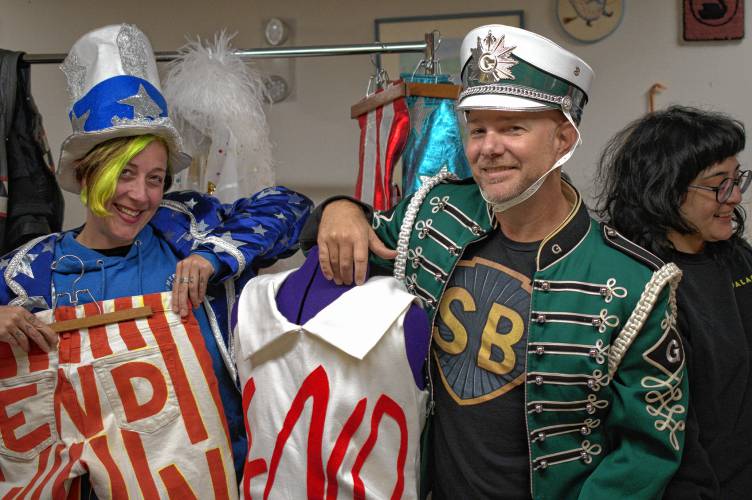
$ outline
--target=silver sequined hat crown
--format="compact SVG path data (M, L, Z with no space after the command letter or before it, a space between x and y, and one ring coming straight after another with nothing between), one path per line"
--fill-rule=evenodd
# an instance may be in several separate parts
M460 60L462 64L462 91L459 98L458 109L494 109L514 111L557 109L571 115L574 121L579 123L583 109L587 101L594 73L590 66L579 57L538 34L518 28L498 24L478 27L469 32L464 39L460 51Z
M61 67L66 76L71 103L69 111L73 132L62 144L57 177L62 188L70 192L79 193L81 188L75 176L75 162L97 145L112 138L151 134L161 137L168 146L168 163L171 173L175 174L188 166L191 161L190 156L183 152L182 141L179 133L168 116L167 104L161 92L156 63L150 42L138 28L132 25L123 24L107 26L87 33L74 44Z

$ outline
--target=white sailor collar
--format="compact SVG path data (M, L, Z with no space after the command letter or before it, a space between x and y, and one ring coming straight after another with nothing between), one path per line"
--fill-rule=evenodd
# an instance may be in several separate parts
M293 333L313 335L353 357L363 359L416 298L406 292L403 285L394 278L381 276L371 278L363 285L351 288L302 325L298 325L287 320L276 307L276 295L283 282L293 271L283 273L259 276L250 281L244 289L239 302L238 323L239 331L244 333L238 339L241 359L247 359L281 336ZM240 330L241 323L246 325Z

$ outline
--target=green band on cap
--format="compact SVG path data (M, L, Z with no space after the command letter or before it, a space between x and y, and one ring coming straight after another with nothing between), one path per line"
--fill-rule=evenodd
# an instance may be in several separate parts
M507 66L506 72L511 74L513 78L501 78L497 80L493 80L493 73L480 71L474 56L470 58L462 73L462 82L464 89L460 96L460 102L466 97L474 95L507 95L534 100L546 104L553 104L565 111L570 112L575 120L579 121L583 108L587 101L587 97L584 92L573 84L544 71L511 54L509 58L515 62Z

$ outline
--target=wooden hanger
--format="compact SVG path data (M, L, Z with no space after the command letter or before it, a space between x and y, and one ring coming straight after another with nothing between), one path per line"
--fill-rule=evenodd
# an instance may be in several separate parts
M150 306L131 308L107 313L103 313L99 302L96 302L88 289L77 289L77 285L84 275L84 264L81 258L75 255L67 254L62 256L57 260L52 263L51 268L54 271L63 259L71 259L79 263L81 267L81 271L78 277L75 278L71 286L71 291L58 293L57 296L67 296L70 304L74 306L79 305L79 294L88 294L100 313L83 318L77 318L53 322L49 326L54 332L59 333L80 329L89 328L151 316L153 311ZM55 306L53 304L53 320Z
M57 333L100 326L120 322L152 316L152 307L146 306L99 314L82 318L78 318L56 322L49 325L52 330Z
M447 83L427 83L409 82L406 83L408 96L416 96L438 98L444 98L456 100L459 96L461 87L458 85Z
M396 82L385 82L389 84L385 89L366 96L351 107L351 118L355 119L366 113L378 108L401 97L414 96L457 100L461 86L447 83L429 83L407 82L398 79ZM426 50L425 58L418 65L425 68L427 73L433 75L438 61L435 56L435 51L440 40L438 30L425 34ZM387 73L380 67L372 79L375 79L377 87L384 82L383 76Z
M416 96L434 98L457 99L460 91L460 86L446 83L428 83L406 82L400 80L390 84L385 90L377 92L366 97L355 104L351 108L351 118L355 119L362 115L397 99L401 97Z

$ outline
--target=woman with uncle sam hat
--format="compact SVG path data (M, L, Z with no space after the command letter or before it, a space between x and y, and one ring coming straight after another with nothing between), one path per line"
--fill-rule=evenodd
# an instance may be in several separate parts
M338 282L361 281L369 247L375 264L390 267L424 303L434 322L429 376L433 387L430 445L425 452L433 498L658 498L680 462L687 397L683 352L676 328L675 291L681 272L610 228L591 219L578 191L560 175L560 166L570 159L580 140L578 127L594 73L582 59L533 32L501 25L485 25L469 32L461 47L463 89L457 107L465 113L467 129L466 152L474 177L460 180L440 174L391 211L373 213L348 200L336 199L324 205L318 229L311 223L304 232L304 247L317 237L322 269Z
M63 189L79 194L87 212L83 227L35 239L3 258L0 294L0 380L0 435L1 491L55 498L77 490L85 473L98 497L167 497L191 491L200 498L237 497L236 473L242 469L246 443L230 339L230 313L238 293L262 262L266 264L295 251L298 234L310 210L310 200L282 187L270 188L226 206L211 196L193 192L165 193L173 175L190 165L160 89L152 47L145 35L132 24L107 26L86 34L75 43L63 65L71 98L70 117L74 132L63 142L57 177ZM50 321L94 315L144 305L152 307L150 318L56 334L47 325Z

